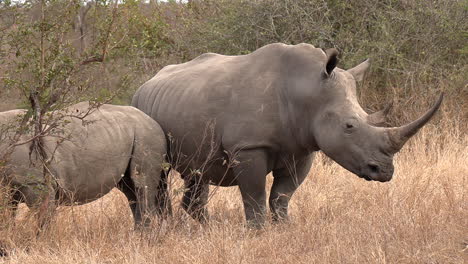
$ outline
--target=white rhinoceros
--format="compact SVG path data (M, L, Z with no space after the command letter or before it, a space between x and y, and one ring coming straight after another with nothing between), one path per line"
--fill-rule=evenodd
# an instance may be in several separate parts
M360 81L369 64L368 60L349 70L336 68L338 52L334 49L325 51L308 44L288 45L278 43L265 46L250 54L238 56L226 56L212 53L204 54L186 63L167 66L139 88L133 98L132 104L156 120L170 137L172 162L176 162L185 180L187 189L183 199L183 206L193 217L202 220L208 217L205 207L208 196L208 184L227 186L239 185L247 220L257 227L265 221L266 205L265 181L268 173L273 172L274 180L269 200L274 219L286 219L289 200L310 170L314 153L320 150L342 166L362 178L382 182L389 181L394 173L393 157L408 139L430 120L441 104L442 96L426 114L413 122L400 127L379 127L381 113L369 116L358 103L356 92L356 81Z
M58 203L67 205L87 203L103 196L115 187L122 191L129 200L136 226L149 223L146 216L161 212L164 204L157 190L164 184L161 180L162 167L166 150L166 141L163 131L157 122L136 108L129 106L103 105L91 110L89 102L81 102L64 110L48 113L63 116L59 125L51 135L43 137L43 143L46 154L51 159L47 167L53 177L56 192L55 196ZM12 206L16 207L18 203L24 201L29 206L37 206L44 197L45 184L42 163L38 161L35 152L30 153L31 142L10 148L11 144L26 142L32 137L26 133L17 140L13 140L18 124L26 112L25 110L13 110L0 113L0 154L10 153L4 162L0 180L11 185L13 192Z

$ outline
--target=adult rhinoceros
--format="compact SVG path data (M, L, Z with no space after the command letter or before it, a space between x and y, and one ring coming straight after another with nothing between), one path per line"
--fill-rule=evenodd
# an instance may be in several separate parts
M51 160L48 167L56 183L56 196L62 204L86 203L101 197L117 186L129 200L136 225L147 224L145 214L152 214L158 211L157 194L160 182L161 167L166 149L166 141L164 133L158 123L134 107L126 106L103 105L94 110L87 101L72 106L65 110L53 114L63 116L53 136L44 136L43 141L45 151ZM31 143L21 144L21 142L28 142L30 135L24 135L18 140L14 140L15 129L26 110L13 110L0 113L1 137L0 152L6 155L6 165L0 179L12 185L14 191L12 203L14 207L23 200L29 206L37 206L43 198L45 186L44 176L41 164L37 162L35 152L30 154ZM19 145L12 149L8 147L13 143Z
M190 168L182 172L188 189L183 198L183 207L196 219L202 220L208 217L205 207L207 200L208 184L226 186L239 185L247 221L255 227L264 224L266 196L265 189L266 174L273 172L274 179L269 201L274 220L287 218L288 201L309 172L314 152L321 150L340 165L362 178L384 182L391 180L394 169L392 164L393 156L434 114L441 104L442 96L433 107L419 119L401 127L383 128L376 125L381 114L369 115L359 105L356 95L356 81L360 81L369 64L368 60L349 70L336 69L338 52L334 49L323 51L308 44L291 45L269 44L248 55L236 56L226 56L210 53L202 55L187 63L167 66L139 88L133 98L132 104L159 122L174 144L171 148L172 162L177 162Z

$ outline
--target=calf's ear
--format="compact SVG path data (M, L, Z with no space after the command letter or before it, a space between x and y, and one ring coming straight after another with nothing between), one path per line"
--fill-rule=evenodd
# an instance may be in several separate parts
M327 58L327 60L325 68L326 77L330 76L332 72L336 66L338 62L338 58L337 57L339 53L338 52L335 48L331 48L326 50L325 51Z
M362 81L364 76L370 65L370 59L367 59L367 60L356 66L348 70L347 71L353 75L354 79L358 82Z

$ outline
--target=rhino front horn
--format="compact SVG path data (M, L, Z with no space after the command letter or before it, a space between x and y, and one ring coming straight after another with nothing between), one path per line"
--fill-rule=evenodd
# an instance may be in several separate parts
M423 127L433 116L440 107L443 99L444 94L442 93L439 97L437 101L426 113L416 120L410 123L400 127L392 128L388 128L389 137L393 148L396 152L400 150L410 137L417 133L419 129Z

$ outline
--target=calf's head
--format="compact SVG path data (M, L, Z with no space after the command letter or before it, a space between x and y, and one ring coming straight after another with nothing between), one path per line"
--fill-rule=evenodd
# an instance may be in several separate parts
M337 53L335 49L326 51L327 60L322 73L322 89L321 94L323 103L317 112L313 126L313 131L316 143L323 152L342 166L360 177L365 179L383 182L390 181L394 172L393 161L394 154L400 150L408 139L412 136L431 119L441 105L443 95L441 95L435 104L426 113L416 120L400 127L379 127L388 109L369 115L362 109L357 100L356 93L356 81L360 81L364 73L370 65L368 60L353 68L346 71L335 67L337 62Z

